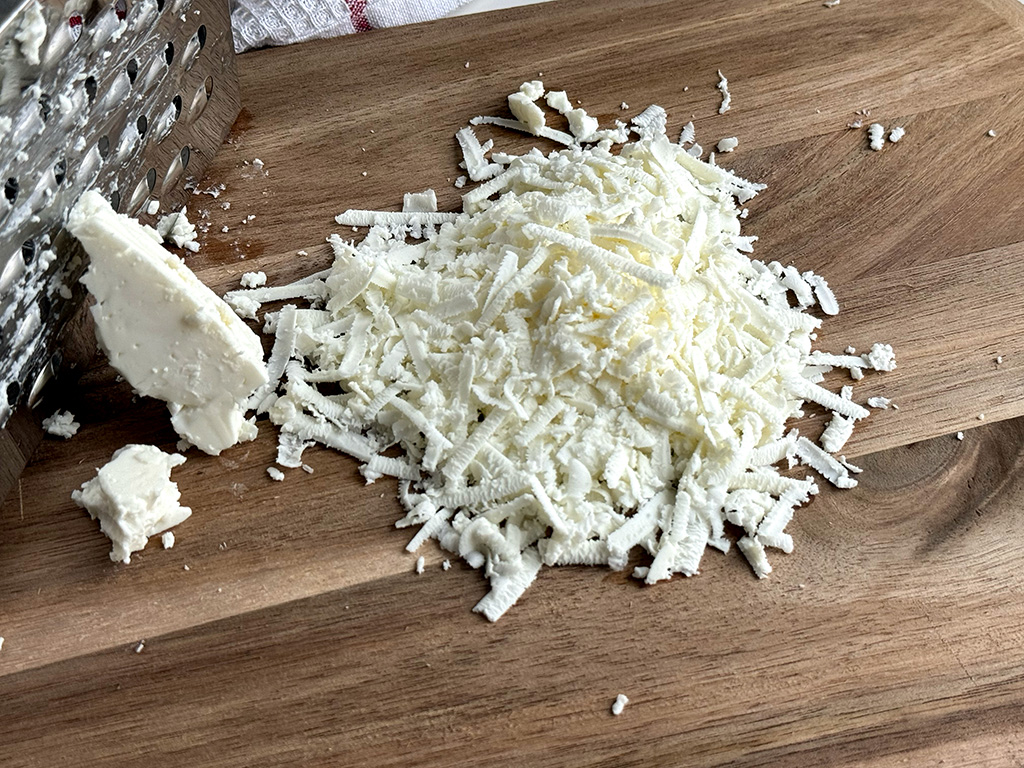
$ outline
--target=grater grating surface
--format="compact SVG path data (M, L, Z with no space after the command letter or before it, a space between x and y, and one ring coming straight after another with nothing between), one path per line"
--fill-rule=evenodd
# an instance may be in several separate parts
M164 212L181 207L187 199L186 177L200 177L239 112L239 96L227 0L0 0L0 251L0 428L20 404L31 403L61 362L60 333L84 303L84 290L77 281L86 266L84 253L61 227L67 210L87 188L98 188L118 211L137 216L155 199Z

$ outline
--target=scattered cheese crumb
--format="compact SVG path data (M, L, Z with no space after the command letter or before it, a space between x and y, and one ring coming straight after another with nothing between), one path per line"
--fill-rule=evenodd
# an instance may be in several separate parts
M883 410L887 409L892 405L892 401L888 398L880 396L873 396L868 398L867 402L870 407Z
M190 571L190 569L189 565L185 564L187 565L183 565L183 570L186 571Z
M628 110L629 108L629 104L624 101L620 103L620 110Z
M307 251L303 250L298 250L296 255L297 255L301 257L306 257L309 255Z
M449 559L445 559L442 563L442 568L445 572L446 571L450 570L451 566L451 563Z
M69 439L76 434L80 426L70 411L62 411L58 410L48 417L42 420L42 427L48 434L67 439Z
M985 418L985 414L983 413L979 413L977 417L978 421L986 419Z
M878 123L872 123L868 129L869 145L871 150L878 151L883 150L884 142L884 127Z
M150 215L156 215L159 210L159 200L152 200L147 204L146 212Z
M265 285L267 281L267 275L262 271L256 272L247 272L242 275L240 281L240 285L244 288L257 288Z
M139 654L144 651L145 645L145 641L143 640L138 642L138 643L134 649L135 653Z
M829 8L837 6L840 4L841 0L826 0L822 3L824 7L829 7Z
M719 141L717 145L717 150L722 153L728 153L733 151L738 145L738 139L734 137L724 138Z
M618 694L611 706L611 713L615 716L620 715L629 701L628 697L623 694Z
M174 547L175 541L175 534L171 531L165 531L161 536L161 542L164 549L170 549Z
M276 481L283 481L285 477L284 473L279 469L272 466L268 467L266 471L271 480Z
M958 431L955 436L955 438L959 441L965 440L964 439L964 432L962 431Z
M1002 364L1004 360L1003 356L999 355L995 359L996 364Z
M889 142L896 143L902 139L906 133L904 128L896 126L892 129L889 134Z
M305 463L301 464L301 469L305 472L309 474L313 474L315 469L311 466Z
M987 131L987 136L991 137L995 137L997 136L997 132L995 130L991 129Z
M470 66L470 61L466 61L464 65L464 68L468 69Z
M0 637L0 650L2 650L3 645L5 641L5 638L1 636Z
M156 231L165 242L170 242L180 248L184 247L188 244L194 243L197 233L195 226L188 220L186 208L182 207L181 211L173 212L162 217L156 222Z
M723 114L729 110L731 106L731 95L728 88L728 79L722 74L721 70L718 70L719 81L716 87L720 91L722 98L721 104L718 111L719 114Z
M93 519L99 519L101 531L110 538L114 546L109 557L116 562L131 563L131 553L144 549L150 536L161 533L187 519L192 509L178 505L180 494L176 484L169 479L171 469L185 463L185 457L178 454L167 454L152 445L128 445L115 452L110 462L98 471L97 476L72 493L72 500L87 511Z
M415 566L415 572L419 575L424 573L425 567L425 558L421 555L417 560Z
M258 170L262 170L265 164L261 159L256 158L252 161L252 165Z

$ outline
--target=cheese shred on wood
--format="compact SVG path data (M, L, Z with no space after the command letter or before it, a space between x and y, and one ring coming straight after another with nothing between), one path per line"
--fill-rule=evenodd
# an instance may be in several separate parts
M786 528L796 509L819 490L811 477L784 477L774 465L804 463L841 488L854 486L851 467L785 425L810 400L835 413L825 442L837 451L867 409L818 385L832 366L890 371L895 365L891 347L879 344L859 358L815 357L810 347L820 321L807 310L816 305L833 315L839 307L821 276L750 259L754 239L740 232L740 206L764 187L700 160L667 138L659 107L633 129L642 137L611 152L615 131L573 130L567 148L488 160L469 128L458 133L471 177L483 182L463 195L460 214L351 212L338 218L373 225L358 245L333 235L334 267L276 295L307 298L312 308L286 307L265 317L276 337L268 367L277 380L249 402L282 428L279 461L297 467L305 447L317 442L357 457L368 483L384 475L397 477L406 514L397 525L418 527L409 552L432 538L489 577L493 589L474 609L495 621L521 596L543 565L605 565L624 570L637 547L647 553L648 563L632 572L649 584L698 571L707 546L728 553L733 539L759 578L771 572L765 549L793 550ZM514 119L480 118L474 124L510 123L515 129L548 136L542 84L533 81L509 98ZM245 314L275 294L263 287L226 297ZM546 104L565 107L561 92L549 92Z

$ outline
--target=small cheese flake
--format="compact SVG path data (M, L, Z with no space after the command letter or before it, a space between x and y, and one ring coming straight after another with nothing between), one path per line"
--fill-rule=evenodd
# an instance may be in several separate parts
M885 131L884 126L878 123L874 123L869 126L868 131L869 145L871 150L880 151L884 148L884 139Z
M134 649L134 653L138 654L142 653L145 648L145 640L138 642Z
M893 404L890 399L882 396L873 396L868 398L867 402L870 407L884 410L889 409Z
M442 568L445 572L446 571L450 570L451 566L451 563L449 559L445 559L442 563Z
M423 574L425 569L425 558L421 555L417 560L415 566L415 571L417 575Z
M190 571L190 566L186 564L184 565L183 566L183 570L186 571Z
M623 694L618 694L611 706L611 713L615 716L621 715L625 707L630 702L627 696Z
M175 537L173 531L165 531L161 536L161 542L164 549L170 549L174 547L175 541Z
M977 415L977 419L980 421L985 419L986 418L985 413L980 413Z
M955 438L959 441L963 441L965 436L963 431L958 431L955 436Z
M732 152L738 145L738 139L734 137L721 139L716 146L718 152L725 153Z
M889 134L889 141L893 143L897 143L904 137L906 132L904 128L896 126L892 129Z
M45 432L51 435L65 439L69 439L75 435L80 427L73 414L69 411L62 411L58 410L48 417L43 419L42 423L42 427Z
M629 108L629 104L624 101L620 103L620 110L628 110Z
M998 366L998 364L1002 364L1004 360L1004 357L1000 355L995 358L995 362Z
M989 129L991 130L988 130L986 135L993 138L997 136L997 132L993 129Z
M2 650L5 639L4 637L0 636L0 650Z
M717 113L723 114L731 108L731 94L728 87L728 79L722 74L721 70L717 70L719 80L716 86L721 95L721 103Z
M283 472L279 469L275 467L271 466L266 469L266 471L271 480L279 482L284 480L285 476Z
M825 0L822 5L829 8L837 6L840 4L841 0Z
M259 271L257 272L247 272L243 274L240 280L240 285L244 288L257 288L265 285L267 281L267 276L265 272Z
M146 210L147 214L152 215L156 215L159 210L159 200L151 200L148 204Z

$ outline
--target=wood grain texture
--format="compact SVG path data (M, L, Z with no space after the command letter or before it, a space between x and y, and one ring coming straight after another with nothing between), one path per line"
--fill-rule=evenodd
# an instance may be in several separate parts
M907 7L869 0L824 9L818 1L561 2L252 54L239 59L245 111L201 187L225 183L221 197L198 196L191 211L209 228L191 266L217 291L234 287L241 272L263 268L278 283L327 266L334 214L348 207L397 207L403 192L435 186L444 209L457 205L454 130L475 113L501 113L504 94L540 72L606 122L657 102L669 109L671 131L692 117L705 146L735 134L742 143L727 164L771 186L751 207L749 230L761 237L756 255L818 270L834 284L845 310L821 331L823 349L890 339L900 352L900 370L857 384L858 399L877 392L895 398L902 409L874 415L849 447L866 471L852 492L825 492L792 523L796 553L773 556L773 577L758 583L738 554L707 553L701 577L642 588L619 572L574 568L545 570L518 606L494 626L468 610L487 588L478 574L426 546L427 572L414 576L392 481L365 486L353 460L319 448L306 454L315 474L291 472L283 484L268 480L276 435L264 421L257 441L212 457L194 455L174 475L195 515L176 529L178 544L164 552L155 541L126 567L108 562L109 544L68 496L125 442L149 442L171 451L176 440L161 404L139 400L101 364L59 403L79 415L83 430L71 441L46 440L0 512L0 699L0 765L316 766L320 765L773 766L1015 765L1024 761L1023 575L1013 533L1024 521L1024 419L988 423L1023 414L1020 261L1024 256L1024 127L1024 7L1013 0L927 1ZM861 107L885 124L907 126L907 138L877 154L846 124ZM729 76L735 106L718 116L717 68ZM632 700L618 719L608 710L618 692ZM495 132L496 141L517 150L530 142ZM962 443L947 433L973 425Z

